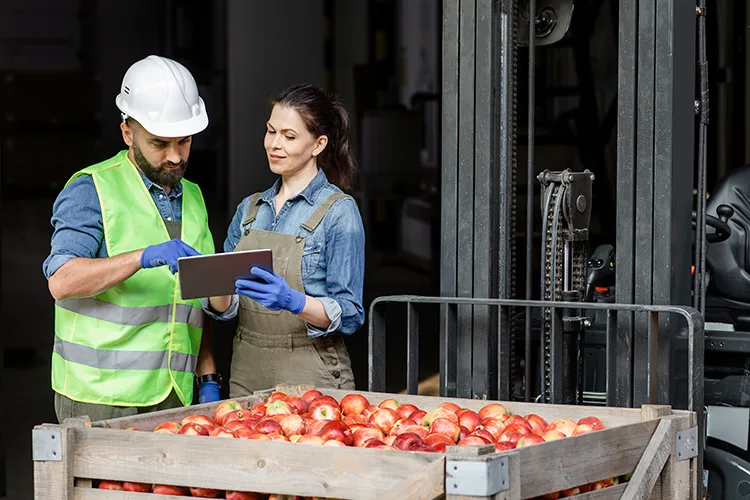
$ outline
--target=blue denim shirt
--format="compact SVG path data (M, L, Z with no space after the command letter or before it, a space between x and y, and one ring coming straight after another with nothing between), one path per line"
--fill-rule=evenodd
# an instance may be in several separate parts
M43 264L43 272L48 279L69 260L76 258L104 258L108 257L104 236L100 203L93 179L87 174L74 180L61 191L53 205L51 223L54 229L51 241L51 251ZM162 187L153 183L139 171L139 172L163 219L170 221L181 221L182 209L182 184L178 185L167 194Z
M305 293L320 300L331 323L325 331L308 324L308 335L313 338L336 332L350 335L362 327L364 320L364 309L362 303L365 257L365 236L361 217L355 202L350 199L341 199L334 203L315 232L311 234L300 227L324 201L328 196L341 190L329 182L323 171L319 170L317 174L303 191L286 202L277 215L274 200L281 185L280 179L260 196L260 205L255 221L248 227L242 226L248 210L249 196L238 205L223 246L225 252L233 252L247 227L255 229L306 237L302 260L302 279ZM236 315L239 301L235 294L229 310L224 313L224 317Z

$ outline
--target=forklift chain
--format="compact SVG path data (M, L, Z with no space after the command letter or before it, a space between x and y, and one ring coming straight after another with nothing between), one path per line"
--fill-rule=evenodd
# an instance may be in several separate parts
M555 223L555 209L565 192L561 185L557 184L551 187L552 191L544 211L546 230L544 253L544 291L543 301L560 300L564 288L563 283L564 256L563 221L561 206L557 212L558 216L557 227ZM549 404L551 397L551 354L552 312L550 308L545 308L543 313L542 332L542 350L544 371L542 401ZM570 243L571 277L571 284L570 289L579 292L579 296L583 297L585 282L587 247L586 241L574 241ZM583 353L582 337L578 346L578 393L579 405L582 401ZM553 276L554 269L554 283L552 283Z
M516 208L517 168L517 118L518 114L517 91L517 50L518 16L517 1L509 1L509 13L511 21L511 49L510 60L512 81L510 87L511 96L510 101L512 103L510 123L511 167L510 175L511 189L509 234L508 234L510 250L510 282L508 299L516 298L516 271L517 263L516 228L517 212ZM509 313L509 379L510 383L509 392L510 399L513 400L513 389L516 378L516 340L518 323L515 319L516 313L515 308L510 308ZM523 387L522 394L526 393Z

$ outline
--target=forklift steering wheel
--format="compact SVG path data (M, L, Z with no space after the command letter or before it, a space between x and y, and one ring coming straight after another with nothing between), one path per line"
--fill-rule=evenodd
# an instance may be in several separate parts
M727 222L734 214L733 207L723 204L716 208L718 217L706 214L706 226L714 229L714 233L706 233L706 241L709 243L717 243L727 240L731 234L731 229ZM693 231L696 227L697 215L694 210L692 213L692 225Z

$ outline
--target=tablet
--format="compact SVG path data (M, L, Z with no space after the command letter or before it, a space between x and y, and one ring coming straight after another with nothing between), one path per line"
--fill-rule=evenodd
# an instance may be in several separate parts
M234 294L236 289L235 283L236 279L258 279L250 274L251 268L256 266L271 272L273 271L272 251L268 249L253 250L178 258L178 269L182 300L229 295Z

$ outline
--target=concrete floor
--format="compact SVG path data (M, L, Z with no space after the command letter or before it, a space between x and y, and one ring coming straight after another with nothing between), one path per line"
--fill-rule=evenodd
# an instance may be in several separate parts
M7 498L15 500L33 500L33 470L31 456L31 430L34 425L56 421L53 406L53 394L49 386L50 355L53 337L53 301L48 292L41 266L48 253L51 228L49 221L54 198L45 197L9 199L3 198L2 217L2 292L3 342L5 349L5 367L2 380L5 397L1 401L6 459ZM411 293L416 294L435 294L435 285L424 274L393 266L376 268L368 266L365 283L366 308L374 297L389 294ZM405 386L405 340L402 328L389 328L388 351L389 374L388 389L396 392ZM366 389L367 351L367 332L366 327L346 341L353 361L358 388ZM225 379L231 340L231 324L217 332L217 356ZM423 360L420 364L425 377L437 368L437 337L434 341L421 344ZM226 222L215 216L212 221L216 226L214 233L223 236ZM209 213L216 214L218 210L209 206ZM429 330L422 334L428 338Z

